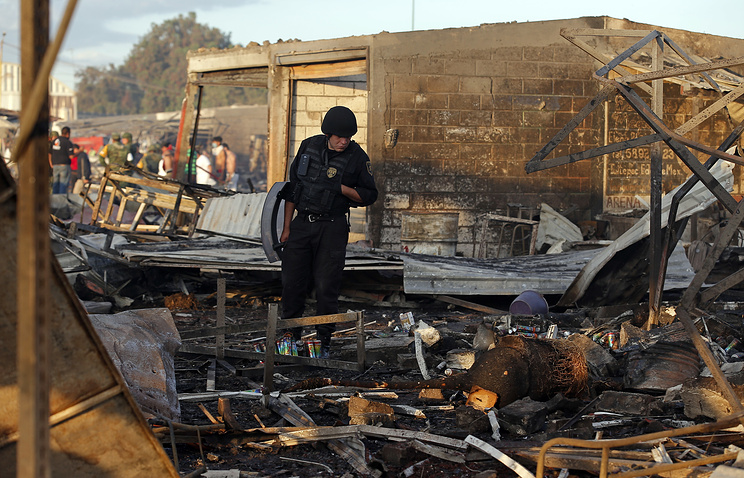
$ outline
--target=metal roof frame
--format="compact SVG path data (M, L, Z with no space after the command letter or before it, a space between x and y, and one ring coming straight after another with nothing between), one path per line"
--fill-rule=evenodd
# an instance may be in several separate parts
M655 97L659 90L652 87L653 110L632 87L637 86L647 92L648 86L641 82L660 80L684 74L701 73L711 86L719 90L717 83L705 72L744 64L744 57L697 64L664 34L655 29L596 71L593 77L604 85L598 94L525 165L528 174L615 151L627 149L633 145L664 142L690 170L693 174L674 196L667 221L668 225L663 244L658 240L661 236L660 169L658 183L654 181L653 154L651 180L652 193L651 216L652 251L650 262L658 269L652 270L650 282L650 315L646 326L651 327L655 324L653 311L659 309L669 253L673 248L686 224L686 219L676 221L676 210L680 200L698 182L702 182L732 215L727 225L719 236L713 249L683 295L678 309L678 317L691 337L696 348L729 402L733 413L742 414L744 408L692 321L692 316L700 299L700 290L718 258L744 219L744 208L741 202L737 202L710 173L709 169L720 159L743 165L742 158L724 153L734 143L744 129L744 122L740 123L716 150L682 136L744 94L744 82L674 131L659 116L663 111ZM655 134L545 161L546 157L600 104L619 92ZM655 56L666 43L690 64L683 67L665 69L662 61L654 57L654 64L660 66L657 70L641 74L630 74L621 67L622 63L650 42L656 42ZM705 164L701 164L689 147L711 155ZM729 287L744 277L744 273L739 271L723 281L728 281ZM573 283L560 302L572 292ZM609 78L612 71L621 76ZM654 202L654 191L660 200ZM631 36L621 31L620 36ZM723 289L720 282L716 290ZM579 46L588 52L584 45ZM660 154L657 161L660 166ZM653 264L655 258L659 263ZM654 215L658 222L654 223Z

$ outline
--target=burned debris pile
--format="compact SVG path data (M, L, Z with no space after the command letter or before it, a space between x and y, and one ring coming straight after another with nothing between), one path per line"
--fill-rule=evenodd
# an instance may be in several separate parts
M650 332L640 329L643 306L630 307L614 316L602 316L596 308L532 315L474 313L422 298L414 311L415 325L406 331L408 313L386 307L365 306L365 329L369 357L376 359L361 372L286 364L275 367L273 381L280 392L262 393L260 360L233 357L215 360L206 355L180 354L176 360L183 423L171 433L157 417L151 420L166 449L176 450L183 467L234 470L262 477L283 470L296 476L406 476L423 473L446 477L458 472L488 475L518 469L520 476L535 476L535 469L599 472L606 465L609 472L655 474L649 467L673 465L707 476L717 468L709 463L735 462L741 442L737 416L699 358L678 320ZM741 383L741 314L722 310L700 319L696 324L724 364L723 369L733 384ZM350 358L355 340L353 323L333 335L332 358ZM173 311L181 331L213 322L212 310ZM257 342L252 335L226 337L226 355L237 350L255 350ZM416 347L416 335L432 327L439 339ZM607 464L602 466L601 451L585 443L611 443ZM363 453L333 449L337 440ZM246 313L236 308L227 315ZM330 451L313 444L322 441ZM374 346L382 338L386 346ZM307 460L305 466L291 460ZM541 456L541 446L550 445Z
M410 476L425 473L433 476L515 474L526 477L563 472L654 474L658 473L710 475L720 463L734 466L738 452L740 411L732 405L728 389L708 367L679 316L679 284L689 284L695 273L690 266L670 267L667 296L657 328L648 329L649 304L563 307L556 305L577 274L601 276L582 293L604 286L615 269L586 271L602 248L496 259L446 257L349 247L341 301L348 312L329 319L338 323L329 360L316 357L313 332L295 342L271 316L280 295L279 266L267 262L254 228L219 223L219 209L238 205L252 218L261 198L231 195L206 199L201 211L216 211L213 221L189 219L190 226L167 231L156 224L131 230L106 221L94 225L56 221L50 226L55 250L61 266L150 427L179 471L197 476ZM737 301L722 302L720 297L695 313L694 326L736 394L744 393L742 309ZM728 269L738 249L728 248L719 267ZM475 280L481 295L457 294ZM670 262L686 263L684 249L679 246ZM450 289L421 287L428 282L446 281ZM644 243L643 235L626 239L626 244ZM549 291L516 290L528 284ZM622 274L638 282L627 266ZM722 297L736 298L736 290L728 290ZM125 206L118 202L108 217ZM626 247L623 254L639 253Z

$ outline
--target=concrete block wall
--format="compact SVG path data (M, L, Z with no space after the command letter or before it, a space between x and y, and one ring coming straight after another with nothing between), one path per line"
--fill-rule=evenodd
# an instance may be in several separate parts
M587 212L590 207L590 162L581 162L529 175L524 172L524 164L573 117L598 91L598 83L591 79L594 64L575 47L555 45L543 47L523 47L484 48L404 58L388 58L382 61L389 95L390 127L400 130L397 146L383 151L384 166L378 169L378 181L384 182L384 206L381 213L380 243L383 248L400 249L400 215L406 211L429 211L460 212L457 253L467 257L473 257L481 240L482 222L487 212L508 215L510 205L522 205L526 209L535 208L544 201L559 211L574 205ZM567 145L560 145L555 154L566 154L569 147L587 149L600 145L601 114L597 119L588 119L571 134ZM495 236L499 232L489 227L485 233ZM487 237L486 243L493 243L495 237Z
M401 217L405 211L459 212L458 253L471 257L485 240L490 250L494 232L481 226L486 213L506 215L512 210L532 214L545 202L575 222L595 218L605 211L633 209L636 197L648 194L646 147L605 158L595 158L527 175L523 166L598 93L600 84L591 78L600 64L562 37L563 29L663 31L688 53L708 58L735 58L743 55L744 40L665 28L604 16L548 21L488 24L466 28L392 33L305 42L281 42L265 47L246 47L245 52L190 53L190 72L230 70L238 59L249 69L269 67L270 119L269 175L272 181L280 180L301 139L319 131L322 114L334 104L346 104L359 113L363 104L366 114L358 114L361 128L356 138L369 151L381 196L369 209L369 236L377 246L400 249ZM561 156L590 149L606 143L648 134L652 132L634 112L615 100L596 109L550 156ZM274 59L298 53L318 53L318 61L327 56L329 62L367 58L366 74L354 79L296 81L296 89L285 87L291 72L272 64ZM717 99L717 94L676 83L665 86L665 122L675 128ZM709 146L717 146L732 127L725 115L719 114L686 136ZM690 175L686 167L665 149L664 190L669 190ZM585 41L612 56L634 44L634 38L623 35L606 39L601 35ZM287 94L294 92L291 124L297 125L285 139ZM395 148L386 143L389 129L400 132ZM740 168L736 168L736 194L742 194Z
M341 105L349 107L356 115L359 131L352 139L366 149L367 137L367 83L364 75L350 77L336 78L332 80L304 80L296 81L294 85L294 95L292 105L292 118L291 123L293 127L290 133L290 164L302 140L310 136L321 133L321 125L324 114L333 106Z

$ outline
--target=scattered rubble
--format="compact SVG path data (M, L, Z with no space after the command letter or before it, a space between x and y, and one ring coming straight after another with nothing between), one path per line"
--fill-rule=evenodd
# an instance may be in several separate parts
M738 434L722 433L719 445L715 435L685 431L700 421L725 417L728 429L737 422L726 409L724 415L689 415L685 387L696 387L693 380L684 379L674 399L665 401L664 390L639 391L625 386L624 376L643 363L629 360L635 346L672 340L679 331L678 325L626 342L625 348L601 338L607 333L619 334L622 327L630 330L635 315L620 313L625 320L613 324L604 334L592 333L598 326L581 327L592 310L575 310L541 316L491 315L453 310L441 305L431 304L415 315L424 328L431 322L441 338L438 342L423 347L429 373L442 388L408 389L425 383L415 360L403 369L398 354L381 355L362 373L329 369L298 369L290 364L276 370L275 380L284 390L271 395L270 401L287 397L294 404L277 415L259 411L264 397L258 384L250 384L255 367L244 360L235 361L235 372L218 367L217 390L235 390L201 395L200 402L215 415L218 397L229 400L242 429L227 428L201 432L202 446L220 457L216 462L203 462L193 453L193 469L204 463L210 468L240 469L244 473L261 469L285 470L297 476L335 475L390 476L425 473L434 476L450 476L458 470L467 474L515 472L515 468L499 460L499 456L534 477L540 444L557 437L615 440L647 434L672 434L668 436L610 452L609 469L617 472L649 467L664 449L675 464L691 460L733 462L736 455L725 450L729 443L739 443ZM566 364L545 358L562 345L569 344L571 354L588 350L600 350L612 360L603 366L585 366L583 387L576 384L558 391L539 381L530 398L529 378L532 374L544 380L552 374L546 370L565 372ZM437 347L443 341L474 339L489 329L495 345L489 350L477 352L476 363L467 372L449 374L445 358L449 351ZM404 331L393 309L365 306L365 320L375 323L365 328L365 336L403 337L413 351L415 329ZM587 450L557 447L545 454L546 467L599 472L602 457ZM529 354L541 353L520 374L522 385L517 398L504 401L503 374L484 374L485 365L507 356L511 362L523 360ZM331 443L340 436L358 436L368 457L366 471L344 451L332 459L304 443L316 442ZM556 324L566 339L531 338L519 335L500 335L499 327L506 317L516 326L528 327L537 320ZM190 383L189 394L205 388L205 368L188 366L208 357L183 356L177 369L181 386ZM212 422L181 393L185 421L207 427ZM186 330L205 321L194 316L207 315L206 323L213 323L211 308L188 311L192 317L176 317L179 328ZM308 414L316 425L282 430L282 419L299 427L287 414ZM473 377L492 379L500 376L495 391L472 386ZM332 354L344 354L341 347L350 332L335 333ZM282 457L302 459L332 467L332 473L315 465L284 461ZM251 339L234 337L232 347L250 347ZM716 469L696 464L696 473L708 475ZM177 445L182 464L189 454L184 445ZM167 448L172 438L161 432L162 441ZM326 378L300 380L308 374ZM182 443L179 433L189 434L176 429L176 443ZM236 320L247 311L235 309ZM392 395L374 385L396 391ZM252 391L236 392L256 385ZM719 394L719 406L726 408ZM468 386L452 386L460 381Z
M543 469L598 472L603 468L601 449L586 446L635 439L609 452L606 470L648 474L648 466L684 466L703 476L716 470L703 463L725 463L733 468L737 454L726 447L741 444L737 415L711 372L703 366L687 331L678 319L676 301L666 303L658 329L643 329L649 306L645 303L596 308L550 308L557 297L536 293L538 301L521 303L508 294L491 302L405 292L406 255L349 249L350 262L363 270L350 272L344 286L343 308L363 313L361 322L340 323L332 341L332 361L350 360L355 367L345 369L314 366L306 344L312 333L296 346L298 360L277 361L269 379L278 392L266 393L264 378L267 307L278 302L279 286L276 268L234 253L260 247L248 238L204 237L187 238L54 222L51 232L64 270L137 403L148 418L150 428L181 473L233 476L410 476L424 474L434 476L517 474L524 477L540 476ZM718 301L709 313L699 314L694 323L738 393L743 380L742 305ZM356 369L359 330L364 341L365 368ZM161 251L158 260L146 260L148 247ZM199 257L198 266L188 265L190 254ZM440 258L415 257L433 264ZM125 320L135 326L124 333ZM557 447L554 440L570 440Z
M161 317L170 338L177 327L180 342L154 341L163 345L181 343L170 374L166 358L154 366L146 354L125 358L121 350L135 332L121 333L109 348L119 355L120 369L156 435L181 471L191 470L195 476L262 476L290 473L294 476L393 476L515 473L525 477L538 476L542 467L600 473L602 456L586 448L552 447L540 458L540 446L556 439L615 440L664 433L670 435L609 452L608 471L642 470L655 462L691 463L696 475L710 475L715 469L697 463L735 462L726 446L740 443L737 432L686 432L710 420L729 420L737 414L699 356L671 303L665 305L658 329L644 330L648 303L595 308L550 308L549 303L559 298L530 291L487 304L446 296L406 294L404 287L408 255L350 248L349 258L357 264L398 264L388 270L349 274L341 301L350 311L363 310L366 369L360 371L308 366L306 362L281 361L274 365L273 388L281 391L266 394L262 384L267 304L276 303L280 291L276 268L245 252L260 247L248 238L200 237L157 240L131 232L102 233L62 224L53 235L61 245L58 254L73 254L64 269L89 310L114 315L91 315L99 332L121 325L121 317ZM734 302L696 320L697 328L716 355L738 394L743 380L742 307ZM357 352L356 323L340 324L333 338L332 359L355 361ZM172 376L138 399L136 392L146 381L134 377L134 372ZM309 356L310 332L296 348L298 356ZM135 273L143 274L146 289L129 287ZM447 262L448 258L417 256L412 261ZM224 342L224 357L212 355L218 339ZM216 293L219 278L228 280L225 292ZM179 399L173 404L173 383ZM196 266L187 264L192 256L197 258ZM134 359L149 361L139 366Z

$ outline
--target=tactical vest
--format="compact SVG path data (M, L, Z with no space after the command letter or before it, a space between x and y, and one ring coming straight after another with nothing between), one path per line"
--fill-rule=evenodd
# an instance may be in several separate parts
M129 151L129 147L121 143L115 142L111 142L107 147L107 155L111 169L121 169L127 162L127 158Z
M335 197L340 194L341 182L344 173L350 166L354 167L353 157L362 150L356 143L351 142L345 151L329 159L326 149L326 136L319 136L310 140L305 150L298 158L299 162L297 172L300 183L294 194L295 201L298 211L306 213L319 214L328 214L331 210Z
M158 154L154 152L148 152L143 158L144 165L144 169L148 171L156 174L158 173L159 163L162 155Z

